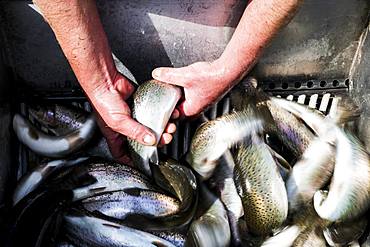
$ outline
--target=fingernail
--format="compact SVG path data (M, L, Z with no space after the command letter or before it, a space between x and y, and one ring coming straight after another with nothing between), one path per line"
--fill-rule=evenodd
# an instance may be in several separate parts
M159 69L155 69L153 72L153 77L160 77L161 75L161 70Z
M150 145L154 145L155 143L155 138L153 136L149 135L145 135L143 140L146 144Z

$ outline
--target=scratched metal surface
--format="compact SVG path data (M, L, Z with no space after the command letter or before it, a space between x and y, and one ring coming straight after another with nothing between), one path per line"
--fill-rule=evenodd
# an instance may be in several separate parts
M99 11L113 51L123 62L140 82L149 78L151 70L158 66L180 66L201 60L213 60L221 54L229 39L245 7L245 1L190 0L182 1L149 0L145 1L111 0L113 1L98 1ZM261 58L254 72L260 80L268 77L285 78L346 78L357 44L361 32L365 25L369 4L368 0L349 1L345 0L306 0L296 17L276 38ZM78 84L49 27L38 14L28 7L29 1L1 1L0 6L0 13L7 39L6 47L9 62L18 78L27 84L42 89L70 89Z

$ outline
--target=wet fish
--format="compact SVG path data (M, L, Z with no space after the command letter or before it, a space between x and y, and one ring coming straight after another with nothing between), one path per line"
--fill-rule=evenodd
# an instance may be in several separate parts
M171 231L163 231L159 232L150 232L150 233L168 241L175 245L177 247L181 247L185 246L186 236L186 235L179 232Z
M209 181L213 186L217 196L218 196L224 205L227 211L232 238L233 245L238 246L241 242L241 238L238 227L238 221L244 214L242 202L239 196L233 179L233 175L235 164L232 155L228 149L220 159L219 163L213 175Z
M151 80L141 84L133 96L132 117L142 124L150 128L154 133L158 144L161 136L181 95L181 91L178 87L154 80ZM128 138L128 143L132 159L136 167L142 171L147 175L151 175L149 160L156 164L160 163L158 162L157 146L146 146Z
M31 123L19 114L15 114L13 121L13 128L17 136L19 141L36 153L40 155L48 157L61 158L65 157L79 150L89 142L93 136L96 128L96 123L93 117L89 117L85 122L82 127L66 135L57 137L48 135L43 133L35 128Z
M357 111L354 110L353 117L351 111L352 107L348 108L343 104L339 104L338 116L324 118L313 111L306 106L291 102L284 101L275 97L273 101L294 114L304 121L316 132L319 137L325 136L329 136L328 141L336 145L335 154L336 152L334 170L328 192L321 190L314 193L313 201L315 209L320 217L333 222L351 220L361 215L369 208L370 200L370 163L369 156L363 145L355 136L339 127L336 123L342 123L358 116Z
M271 97L258 88L257 90L257 81L253 78L249 77L236 86L231 92L231 105L238 111L243 109L247 106L252 103L257 105L257 109L260 110L267 107L274 121L266 121L265 132L274 136L282 142L283 144L290 152L294 156L295 160L299 158L314 137L314 135L310 129L299 119L294 115L278 106L276 103L272 102Z
M198 218L191 223L186 241L186 246L197 246L201 247L216 246L222 247L223 246L229 246L231 236L228 221L227 213L221 201L216 197L202 184L200 187L200 200L202 207L205 212Z
M214 120L203 123L196 131L192 139L189 152L187 156L187 161L200 176L204 180L208 179L212 174L217 164L217 160L224 154L226 150L234 145L252 133L262 131L264 123L260 116L257 115L250 109L225 115Z
M296 214L294 218L290 221L288 225L276 233L274 236L270 237L263 242L261 246L266 247L292 247L305 246L309 247L314 246L326 246L325 240L322 231L329 223L318 216L311 204L311 207L308 207L299 214Z
M83 123L87 120L89 114L85 111L76 107L69 107L58 104L51 104L49 105L31 105L28 110L29 114L49 130L49 131L58 136L66 135L72 131L70 130L76 130L82 127Z
M198 200L198 195L196 178L190 169L182 165L177 161L161 154L160 158L160 162L158 166L153 166L153 177L156 185L166 192L178 199L180 203L178 213L169 216L157 217L149 217L141 215L130 215L126 217L124 224L144 230L165 230L177 228L180 228L188 224L192 219L196 209Z
M327 242L331 246L346 246L351 243L358 240L362 235L365 231L368 221L365 215L363 217L350 222L336 223L333 224L324 229L323 233Z
M34 105L29 108L29 112L32 117L36 119L44 127L53 134L57 136L63 136L81 128L89 116L89 113L79 108L70 106L66 106L58 104L52 104L50 105ZM96 135L96 138L93 138L83 151L86 154L90 156L100 157L109 160L113 161L114 159L111 154L107 143L105 137Z
M98 218L85 215L69 215L64 216L66 236L75 245L83 247L102 246L143 246L175 246L167 241L152 234L131 228Z
M95 163L87 165L88 174L95 178L96 182L90 185L79 188L73 190L74 195L73 200L76 201L80 200L106 192L110 192L127 189L128 188L151 189L156 189L156 186L152 185L148 178L136 170L126 165L109 162L103 163Z
M329 191L325 191L321 190L316 192L314 196L314 205L315 209L321 218L329 220L333 222L351 220L356 218L365 213L370 204L370 160L365 148L361 142L354 136L350 133L338 128L334 129L336 138L336 152L334 173L329 187Z
M21 199L34 190L50 176L53 173L60 169L60 168L67 167L82 163L89 158L82 157L81 158L65 160L58 160L50 161L37 167L32 171L22 177L18 183L13 195L13 205L17 204Z
M180 207L180 202L176 199L159 192L150 190L132 188L126 190L111 192L88 198L82 201L83 207L90 212L99 212L105 215L122 221L126 216L131 214L140 215L144 215L148 217L163 217L173 215L179 213Z
M240 143L234 152L235 169L234 170L234 180L240 197L243 203L244 211L244 217L250 231L255 234L260 235L266 235L281 226L286 219L288 211L288 201L285 186L277 167L268 147L257 135L253 135L249 143Z
M289 214L299 213L304 207L311 206L313 197L316 191L323 188L330 180L333 173L335 161L335 147L329 142L323 138L315 138L307 148L298 162L294 166L286 182L286 186L289 205Z

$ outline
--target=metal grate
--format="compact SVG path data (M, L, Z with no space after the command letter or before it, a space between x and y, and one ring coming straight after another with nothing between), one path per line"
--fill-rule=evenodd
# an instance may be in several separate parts
M263 82L258 86L268 93L274 96L286 98L293 101L310 106L319 110L325 114L330 114L330 110L336 103L336 96L344 94L348 96L350 80L346 79L328 79L324 80L311 80L303 82L292 81L290 82L280 82L272 81ZM171 143L160 150L176 159L178 159L187 152L193 135L196 129L202 123L202 118L195 120L188 120L178 123L178 128ZM62 92L55 92L49 93L41 92L27 98L33 101L35 99L44 102L55 102L71 104L87 111L91 111L91 106L80 91L66 93ZM18 177L24 174L28 168L39 163L41 158L27 149L23 145L19 145L19 164ZM227 94L222 100L215 104L204 113L203 119L207 119L211 120L230 112L230 99ZM20 112L31 120L30 121L40 128L41 127L28 113L27 103L20 103Z

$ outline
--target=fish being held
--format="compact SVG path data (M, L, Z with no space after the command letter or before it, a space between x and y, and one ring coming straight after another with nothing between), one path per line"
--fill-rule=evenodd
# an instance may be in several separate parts
M142 124L150 128L154 133L158 144L161 136L181 95L181 91L178 87L165 83L154 80L151 80L141 84L133 96L133 101L132 112L133 118ZM151 175L149 160L156 164L160 163L158 162L157 146L146 146L128 138L128 143L131 156L136 167L142 171L147 175Z
M239 195L242 199L244 210L244 217L249 230L253 233L259 235L266 235L281 226L286 219L288 211L288 201L285 186L274 159L268 147L257 135L253 135L249 143L241 143L235 148L234 155L235 166L234 173L234 179Z
M48 157L60 158L65 157L79 150L87 144L92 138L94 134L96 127L96 123L93 117L88 118L85 122L82 127L66 135L57 137L48 135L38 130L27 120L19 114L15 114L13 121L13 128L20 142L21 142L37 154Z

